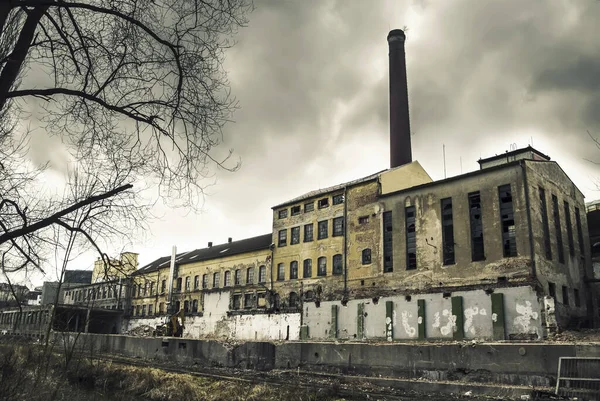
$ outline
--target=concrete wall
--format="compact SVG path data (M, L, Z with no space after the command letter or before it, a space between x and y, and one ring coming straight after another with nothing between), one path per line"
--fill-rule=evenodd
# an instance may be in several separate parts
M217 341L168 338L140 338L117 335L80 334L77 345L88 352L113 354L139 358L205 366L214 366L262 370L281 369L301 369L307 371L322 371L390 377L489 382L535 386L551 386L555 379L559 356L573 357L600 355L600 346L593 344L580 345L570 344L512 344L484 343L468 346L461 344L383 344L286 342L282 343L250 342L233 345ZM73 336L55 333L55 340L73 342Z
M340 301L324 301L318 306L313 302L305 302L303 309L303 324L308 327L309 339L387 339L387 317L391 319L393 340L418 340L419 322L424 321L425 339L452 339L456 330L456 317L452 310L451 297L462 297L464 339L493 339L493 321L498 318L492 312L491 293L481 290L451 292L446 298L443 293L417 294L411 296L410 301L404 296L394 296L369 299L350 300L344 307ZM504 330L506 338L525 338L542 339L543 335L542 307L534 290L530 286L495 289L495 293L503 294L504 310ZM425 308L424 314L419 315L418 306L419 300L423 300ZM386 302L393 302L392 316L390 317L386 308ZM336 316L332 307L338 311Z

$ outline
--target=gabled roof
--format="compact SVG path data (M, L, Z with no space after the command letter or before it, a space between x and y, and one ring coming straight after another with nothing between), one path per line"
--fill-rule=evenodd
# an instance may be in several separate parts
M221 258L238 254L269 249L272 242L272 233L262 235L228 243L226 243L182 253L176 254L176 264L180 265ZM140 275L156 271L161 268L170 267L171 256L166 256L157 259L149 264L137 270L133 275Z

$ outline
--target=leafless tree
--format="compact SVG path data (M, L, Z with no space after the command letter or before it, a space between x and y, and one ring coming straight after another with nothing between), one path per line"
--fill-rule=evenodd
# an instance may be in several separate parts
M230 94L223 64L224 50L232 45L232 36L245 22L252 5L250 0L2 0L0 4L0 250L9 256L5 271L18 271L30 265L40 269L44 246L50 241L50 230L58 228L77 234L101 253L100 240L111 234L126 234L128 222L138 222L141 208L131 188L154 188L161 199L171 205L194 207L201 201L203 190L214 169L236 170L240 164L231 161L231 151L220 156L214 152L222 140L222 128L230 119L237 102ZM41 127L47 135L59 138L69 159L69 170L65 178L64 192L50 193L41 183L45 176L45 166L31 165L25 156L30 138L24 124L32 113L40 111Z

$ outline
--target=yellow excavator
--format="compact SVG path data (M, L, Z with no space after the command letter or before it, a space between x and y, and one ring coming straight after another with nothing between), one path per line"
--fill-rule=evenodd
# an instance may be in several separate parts
M167 322L161 325L156 326L155 336L163 336L182 337L185 319L184 309L181 309L176 313L167 318ZM180 324L179 319L182 319Z

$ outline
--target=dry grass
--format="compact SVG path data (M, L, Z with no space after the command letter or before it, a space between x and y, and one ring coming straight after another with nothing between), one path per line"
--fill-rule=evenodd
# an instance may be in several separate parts
M26 345L0 345L0 400L22 401L72 401L76 400L119 401L190 401L194 400L219 401L270 401L287 400L310 401L329 401L340 400L331 394L322 393L315 389L308 389L300 387L281 387L272 385L209 379L186 374L171 373L155 368L130 366L82 358L74 358L65 367L65 358L55 354L44 354L39 346Z

